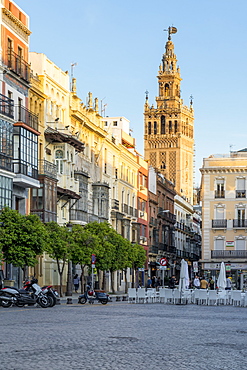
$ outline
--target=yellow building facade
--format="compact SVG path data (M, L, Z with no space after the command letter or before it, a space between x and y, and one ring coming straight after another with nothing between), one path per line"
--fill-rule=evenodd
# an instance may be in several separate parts
M194 146L194 113L191 100L190 107L185 106L181 97L180 90L181 78L176 56L174 50L174 45L171 39L171 34L176 32L175 27L169 27L169 35L158 73L158 88L159 94L156 98L156 107L149 104L148 97L148 93L146 93L146 101L144 107L144 155L149 164L160 172L168 179L174 183L177 193L183 196L192 204L193 200L193 168Z
M222 260L226 263L228 275L233 277L234 283L237 288L243 288L247 274L247 252L246 248L247 234L247 200L246 196L247 176L247 171L246 167L247 159L247 149L236 152L231 152L230 155L213 155L203 160L203 166L200 170L202 175L201 191L202 209L202 269L207 273L217 277Z

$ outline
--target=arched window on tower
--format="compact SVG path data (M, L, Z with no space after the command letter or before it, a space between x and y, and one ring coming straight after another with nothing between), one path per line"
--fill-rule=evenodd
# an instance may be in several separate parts
M174 131L176 134L178 129L177 124L177 120L175 120L174 125Z
M169 121L169 134L173 133L172 132L172 121Z
M168 97L169 95L169 84L165 84L165 96Z
M148 122L148 134L151 135L152 131L152 126L151 122Z
M165 134L165 116L161 116L161 134Z
M155 120L154 125L154 133L156 136L157 132L157 123Z

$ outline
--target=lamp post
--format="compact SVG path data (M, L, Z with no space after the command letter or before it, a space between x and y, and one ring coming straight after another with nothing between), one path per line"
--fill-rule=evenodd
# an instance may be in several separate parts
M68 262L67 283L66 292L66 296L72 296L72 262L70 259ZM73 232L72 231L72 225L69 221L66 226L69 233ZM69 248L70 246L70 240L69 243Z

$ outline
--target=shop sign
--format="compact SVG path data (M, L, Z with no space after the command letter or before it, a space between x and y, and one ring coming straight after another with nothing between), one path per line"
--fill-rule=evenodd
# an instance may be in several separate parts
M194 272L198 272L198 262L197 261L193 261L193 270Z
M220 270L221 263L204 263L204 270ZM230 266L231 270L247 270L247 264L245 263L231 263Z
M225 264L225 269L227 272L231 271L231 264Z

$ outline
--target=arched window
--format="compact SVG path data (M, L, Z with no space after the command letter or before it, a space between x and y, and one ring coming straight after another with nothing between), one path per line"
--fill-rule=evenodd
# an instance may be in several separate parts
M172 121L169 121L169 134L173 133L172 132Z
M59 149L57 150L56 150L55 154L55 158L58 159L62 159L63 157L63 151Z
M161 134L165 134L165 116L161 116Z
M63 162L64 154L62 150L58 149L58 151L57 149L55 153L56 165L57 173L63 174Z
M155 120L154 125L154 133L156 136L157 132L157 123Z
M175 120L174 125L174 132L177 133L177 128L178 130L177 124L177 120Z
M169 84L165 84L165 96L168 97L169 95Z
M151 135L152 131L152 126L151 122L148 122L148 134Z

